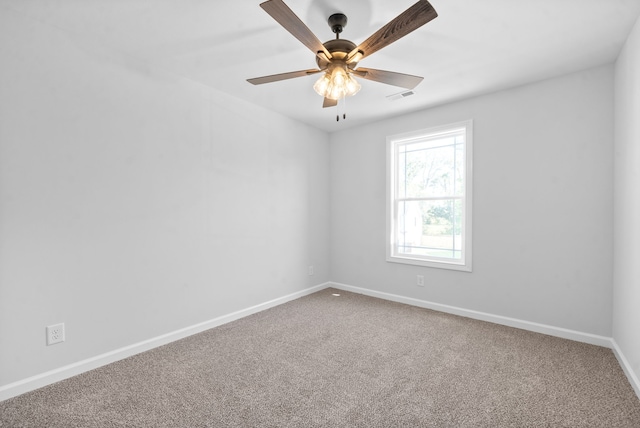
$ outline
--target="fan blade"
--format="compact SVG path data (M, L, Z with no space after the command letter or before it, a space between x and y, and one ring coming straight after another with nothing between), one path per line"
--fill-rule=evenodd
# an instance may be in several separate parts
M338 104L338 100L327 98L325 96L323 104L323 108L332 107L336 106Z
M408 89L414 89L423 79L423 77L387 71L375 69L359 67L358 69L351 72L365 79L387 84L402 87Z
M322 43L282 0L269 0L259 5L283 27L312 51L316 56L320 51L331 60L332 56Z
M437 13L431 4L426 0L420 0L376 32L358 46L351 51L347 57L347 62L352 61L360 51L359 60L370 55L403 37L437 17Z
M303 70L291 72L272 75L255 78L247 79L248 82L256 85L268 83L300 77L306 76L319 73L323 70L313 69L308 70Z

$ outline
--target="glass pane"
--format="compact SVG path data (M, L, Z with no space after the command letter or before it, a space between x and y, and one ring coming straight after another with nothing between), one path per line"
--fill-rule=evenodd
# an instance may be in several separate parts
M398 155L398 198L438 197L458 195L463 195L464 168L463 148L462 144L456 144L457 137L449 137L423 142L409 143L400 145Z
M397 252L400 254L453 259L461 260L462 230L462 201L452 199L437 201L415 201L399 202L398 207L396 231Z
M421 202L411 201L413 202L402 202L398 203L397 212L396 235L396 240L398 252L409 254L415 253L420 248L422 239L423 229L423 215L421 207Z

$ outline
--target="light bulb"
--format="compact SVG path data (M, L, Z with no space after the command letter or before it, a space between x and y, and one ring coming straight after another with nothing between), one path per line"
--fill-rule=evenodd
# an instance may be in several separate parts
M335 100L354 95L360 90L361 86L346 70L345 67L337 66L330 71L326 73L316 81L313 87L316 92L323 97Z
M353 77L349 75L346 84L346 95L348 96L352 96L356 94L361 88L361 86Z
M342 87L345 83L347 77L345 72L342 68L338 67L337 67L333 70L332 75L332 80L334 84Z
M320 95L324 97L325 97L328 92L328 88L331 82L328 75L326 74L325 74L317 80L313 87L316 92Z
M330 95L327 97L336 100L343 98L344 90L344 86L334 85L332 86Z

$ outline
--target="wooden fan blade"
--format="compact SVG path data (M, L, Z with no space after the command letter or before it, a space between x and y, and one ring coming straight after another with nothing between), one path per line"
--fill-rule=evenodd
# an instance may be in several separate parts
M351 72L365 79L401 87L408 89L414 89L423 79L423 77L387 71L375 69L359 67L358 69Z
M282 0L269 0L259 5L283 27L312 51L316 56L320 51L331 60L332 56L322 43Z
M376 32L349 53L347 57L347 62L353 59L359 51L362 53L357 60L359 60L385 47L403 37L437 17L437 13L431 4L426 0L420 0Z
M272 75L255 78L247 79L248 82L256 85L268 83L300 77L306 76L319 73L323 70L313 69L309 70L303 70L291 72Z
M336 106L338 104L338 100L327 98L325 96L323 104L323 108L332 107Z

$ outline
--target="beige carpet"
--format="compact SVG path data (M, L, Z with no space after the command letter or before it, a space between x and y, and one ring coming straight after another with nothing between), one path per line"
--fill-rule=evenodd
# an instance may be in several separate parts
M610 350L603 348L353 294L327 289L306 297L0 403L0 427L457 427L640 427L640 403Z

